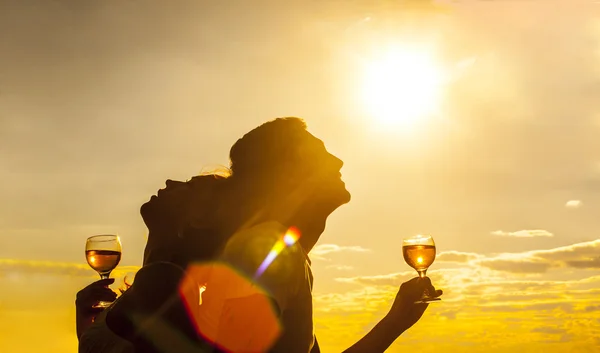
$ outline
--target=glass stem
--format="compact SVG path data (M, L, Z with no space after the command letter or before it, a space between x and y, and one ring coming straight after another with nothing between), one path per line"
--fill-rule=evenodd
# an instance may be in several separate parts
M109 273L100 273L101 280L108 279L109 279L110 275L111 272L107 272Z
M423 270L419 270L417 271L419 275L420 279L424 279L426 276L427 269ZM427 298L429 295L428 290L426 289L423 294L422 298Z

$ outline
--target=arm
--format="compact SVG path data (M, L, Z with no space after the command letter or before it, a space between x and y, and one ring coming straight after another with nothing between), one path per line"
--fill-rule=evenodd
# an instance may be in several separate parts
M386 316L368 333L360 340L348 349L343 352L346 353L357 353L368 352L372 353L377 352L384 352L400 335L403 331L396 326L393 320Z
M372 353L383 352L405 331L411 327L421 318L429 304L414 304L420 297L425 290L434 293L438 296L442 295L442 290L436 290L431 284L429 278L421 279L417 277L405 283L403 283L397 295L390 311L369 333L351 347L344 351L344 353L360 353L367 352Z

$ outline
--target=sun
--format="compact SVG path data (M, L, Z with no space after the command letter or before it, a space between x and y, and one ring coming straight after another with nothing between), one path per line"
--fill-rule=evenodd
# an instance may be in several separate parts
M411 126L433 114L438 110L441 98L443 78L443 73L436 61L432 52L422 48L397 47L388 49L374 59L367 62L364 71L364 79L361 96L368 114L373 119L387 126L398 125L405 127Z

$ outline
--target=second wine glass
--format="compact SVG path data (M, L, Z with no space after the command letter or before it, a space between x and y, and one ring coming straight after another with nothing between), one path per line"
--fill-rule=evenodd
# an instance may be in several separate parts
M98 235L87 238L85 252L87 261L90 267L99 273L101 279L108 279L111 273L119 263L121 258L122 248L120 238L116 235ZM100 301L95 307L104 308L110 306L111 302L106 302Z
M417 235L403 240L403 255L406 263L417 271L420 278L425 278L427 270L434 262L436 255L436 248L434 240L431 236L421 235ZM442 299L432 296L426 291L417 303L426 303L432 301L437 301Z

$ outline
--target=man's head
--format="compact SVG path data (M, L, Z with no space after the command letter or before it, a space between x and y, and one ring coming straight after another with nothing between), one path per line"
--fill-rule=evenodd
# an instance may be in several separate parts
M304 120L297 118L279 118L263 124L247 133L234 144L230 152L232 178L245 181L248 187L256 187L266 194L266 201L280 208L283 213L293 211L293 222L307 223L324 222L328 215L340 206L350 201L350 195L341 179L340 171L343 165L341 160L327 151L323 142L308 132Z

